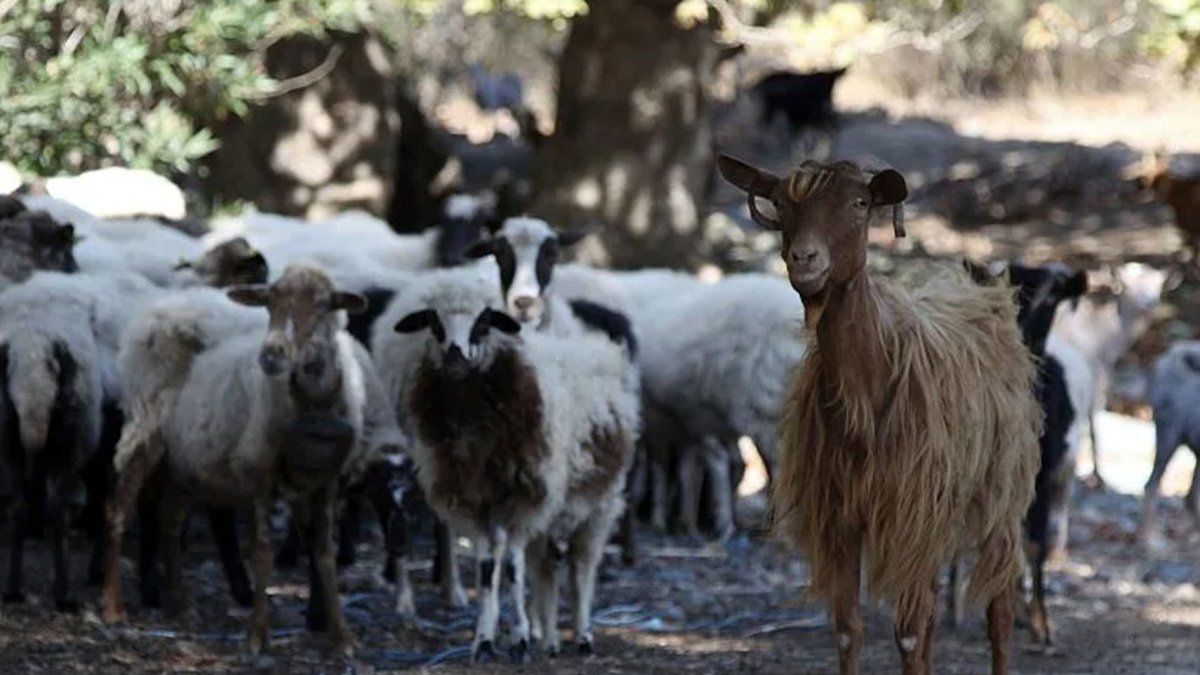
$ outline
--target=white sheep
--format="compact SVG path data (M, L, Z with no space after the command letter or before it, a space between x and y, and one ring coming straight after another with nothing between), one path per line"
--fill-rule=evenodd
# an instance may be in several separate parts
M63 176L44 179L45 191L52 197L62 200L103 218L142 216L157 216L178 220L186 217L186 201L182 190L166 178L146 170L120 167L110 167L86 172L73 176Z
M250 631L250 650L260 652L267 644L267 586L271 563L268 515L271 499L278 494L311 498L313 545L317 573L309 601L312 608L323 604L333 645L345 651L352 649L352 637L343 620L337 596L331 532L337 480L363 433L366 386L353 339L339 329L340 310L358 310L364 303L358 295L337 291L326 275L312 268L292 267L273 284L235 287L227 293L237 303L268 308L268 330L224 339L217 336L215 346L205 348L206 329L228 325L227 313L201 305L199 314L175 322L155 323L163 315L152 312L130 328L121 357L132 404L118 451L119 482L109 507L109 544L102 602L102 618L110 622L123 618L119 592L119 557L125 517L145 478L162 465L167 483L162 504L170 610L179 611L183 605L180 537L187 500L195 498L215 506L254 505L256 540L254 558L255 594ZM165 357L166 365L151 365Z
M423 307L402 317L394 326L401 339L416 344L420 358L410 391L402 399L416 429L413 457L429 504L456 529L470 534L485 544L497 563L483 597L472 650L477 660L492 655L499 610L499 587L505 554L511 554L514 568L513 598L517 613L516 640L511 653L517 661L529 657L529 638L543 641L550 652L558 650L555 552L566 548L577 592L575 636L581 651L592 651L591 611L596 571L605 541L623 507L622 488L638 429L637 398L628 392L628 362L622 350L601 337L583 335L566 338L535 332L517 338L521 325L495 308L487 290L446 277L414 291L407 305ZM532 581L532 626L524 606L525 559L527 543Z

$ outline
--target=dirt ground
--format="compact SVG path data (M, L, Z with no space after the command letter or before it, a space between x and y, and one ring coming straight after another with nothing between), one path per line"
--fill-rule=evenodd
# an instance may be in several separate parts
M202 527L195 525L188 561L194 611L180 622L138 606L130 566L125 589L131 625L104 627L95 616L96 589L84 589L82 614L56 615L48 600L52 570L47 541L34 542L28 555L29 601L0 608L0 672L393 672L425 669L449 672L609 673L744 672L828 673L836 670L832 633L822 606L804 599L806 572L801 558L759 535L742 535L727 546L646 535L638 564L624 569L609 555L597 595L597 656L587 659L571 654L551 660L543 656L521 669L505 663L471 668L462 647L469 644L474 612L443 609L428 582L429 563L417 571L419 622L408 625L394 616L392 592L377 579L378 546L365 543L358 564L342 573L343 602L359 643L353 660L328 655L323 639L303 631L304 571L282 571L272 591L273 657L253 660L244 654L245 615L230 611L224 583ZM1119 170L1164 138L1180 137L1186 150L1200 150L1196 133L1200 104L1190 104L1190 115L1174 112L1155 125L1156 103L1092 101L1048 108L954 105L901 111L859 109L847 117L836 146L838 155L872 154L903 169L915 189L908 241L893 242L887 227L872 235L875 265L883 267L935 257L1060 259L1091 268L1133 259L1178 268L1178 242L1167 210L1138 195ZM1053 649L1033 649L1025 632L1013 635L1015 673L1200 673L1200 541L1176 499L1164 504L1162 521L1171 547L1151 556L1132 542L1140 506L1136 495L1079 492L1075 500L1069 560L1051 574L1051 611L1058 633ZM1169 340L1193 336L1200 321L1200 295L1190 279L1169 294L1152 330L1128 367L1141 369ZM955 633L940 629L934 650L938 673L983 673L989 660L981 613ZM870 607L863 672L895 672L899 665L886 608ZM717 205L737 218L738 197L720 190ZM771 247L742 242L770 264ZM76 542L75 570L83 571L83 540ZM1187 477L1176 475L1167 483L1186 486ZM786 156L763 160L783 167Z

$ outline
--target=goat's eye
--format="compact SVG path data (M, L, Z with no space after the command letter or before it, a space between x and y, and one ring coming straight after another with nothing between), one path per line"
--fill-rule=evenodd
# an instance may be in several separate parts
M860 209L866 209L869 205L868 199L861 197L854 199L853 204L855 208Z

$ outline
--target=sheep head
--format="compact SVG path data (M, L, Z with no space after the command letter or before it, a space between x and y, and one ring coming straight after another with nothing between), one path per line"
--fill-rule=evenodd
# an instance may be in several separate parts
M73 251L79 239L72 224L59 222L44 212L38 211L27 211L23 209L11 213L8 217L0 218L0 275L14 281L22 281L34 272L40 270L73 273L79 270Z
M410 313L398 321L393 328L398 333L415 333L428 330L431 338L429 356L434 366L443 368L450 376L459 379L466 377L469 373L488 367L495 355L497 344L489 338L493 330L505 335L517 335L522 326L509 315L486 306L471 306L464 304L455 306L446 305L436 308L430 307Z
M292 265L287 268L279 279L270 285L262 284L235 286L226 292L234 302L245 305L266 307L269 313L268 331L259 355L259 362L266 375L274 377L290 374L299 366L300 372L309 377L319 379L323 373L333 373L330 361L334 358L334 339L340 326L338 312L344 310L355 314L366 309L366 300L359 294L336 290L328 276L318 269L300 265Z
M783 240L781 250L791 284L803 298L821 296L830 282L845 283L861 272L866 262L867 229L872 217L880 207L891 207L895 236L904 237L902 202L907 198L907 187L902 175L890 168L870 175L851 162L841 161L830 164L807 161L785 179L727 155L721 155L717 164L724 178L746 193L751 216L762 227L781 232ZM774 216L761 212L756 199L768 200L776 212Z
M240 236L220 244L207 251L194 261L184 261L176 266L176 270L191 269L204 284L218 288L224 288L236 285L261 284L267 281L269 270L266 260L261 253L250 245L247 240Z
M475 243L465 253L468 257L479 258L494 256L500 271L501 291L507 310L523 324L536 326L542 322L545 310L543 295L551 282L554 270L563 249L574 245L589 234L588 230L556 231L539 218L508 218L493 236Z

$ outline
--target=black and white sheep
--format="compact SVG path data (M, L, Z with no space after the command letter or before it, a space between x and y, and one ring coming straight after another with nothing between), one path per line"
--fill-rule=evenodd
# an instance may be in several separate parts
M481 541L497 562L511 554L515 574L513 594L517 620L512 655L517 659L528 658L530 639L542 640L549 651L558 650L556 553L565 547L576 589L576 639L581 651L592 651L591 612L596 571L604 544L623 506L622 487L638 431L637 400L629 391L627 362L622 350L603 337L582 335L563 338L536 332L517 338L521 324L494 307L494 290L447 277L416 290L418 309L400 318L395 327L400 340L416 343L420 356L410 391L401 399L416 428L413 456L428 502L452 527ZM473 648L476 659L494 654L502 565L496 564L483 597ZM532 623L523 604L527 547L532 574Z

